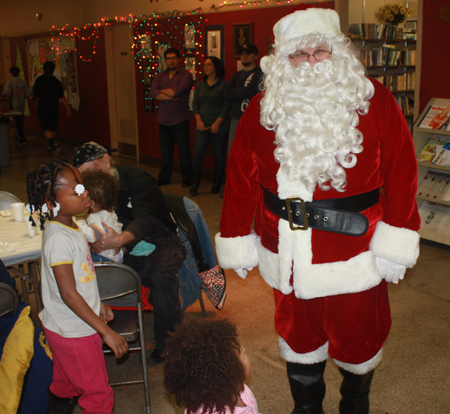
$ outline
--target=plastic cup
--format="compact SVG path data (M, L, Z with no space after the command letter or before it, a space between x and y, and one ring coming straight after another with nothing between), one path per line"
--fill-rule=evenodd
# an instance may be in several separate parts
M24 215L24 203L13 203L12 202L11 207L13 214L14 220L19 222L23 221Z
M29 217L26 217L25 219L25 223L27 231L29 238L35 237L36 235L35 229L37 228L32 226L32 222L30 220L29 222Z

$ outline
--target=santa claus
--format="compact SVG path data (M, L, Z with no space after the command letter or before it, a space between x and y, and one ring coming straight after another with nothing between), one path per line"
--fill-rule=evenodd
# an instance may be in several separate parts
M295 407L293 413L321 413L325 389L323 374L328 356L334 360L344 377L341 389L340 413L368 413L370 385L375 367L381 362L383 344L388 335L391 321L386 282L397 283L416 262L419 252L419 218L415 198L417 183L417 167L411 135L404 117L391 93L377 81L366 77L364 67L358 60L350 40L341 32L338 14L333 10L311 8L285 16L274 26L275 54L263 58L260 64L265 75L264 90L251 101L238 126L229 160L220 231L216 238L217 253L221 267L234 269L244 279L246 270L258 266L262 277L274 290L276 306L275 325L279 337L280 353L287 362L287 370Z

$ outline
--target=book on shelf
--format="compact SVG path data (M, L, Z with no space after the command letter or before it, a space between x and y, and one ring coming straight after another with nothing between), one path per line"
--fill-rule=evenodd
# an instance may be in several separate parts
M450 166L450 140L447 140L440 150L438 151L437 152L435 157L432 161L433 164L435 164L443 166Z
M432 105L429 109L426 115L419 126L421 128L434 129L439 130L443 130L450 131L450 107L446 106L438 105Z
M357 39L376 39L396 40L396 32L397 28L393 25L378 24L370 23L353 23L348 26L348 33L350 38Z
M450 235L450 206L448 206L433 202L423 202L419 208L419 214L421 218L421 230L425 230L442 234L446 235Z
M430 136L429 140L425 144L422 149L417 158L418 161L427 162L432 162L436 156L437 152L441 149L447 140L440 136Z

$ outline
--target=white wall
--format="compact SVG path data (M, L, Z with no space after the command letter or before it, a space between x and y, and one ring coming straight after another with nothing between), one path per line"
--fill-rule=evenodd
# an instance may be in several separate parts
M408 7L412 7L414 12L412 17L408 18L411 20L416 20L418 4L418 0L348 0L349 8L349 24L356 23L383 23L375 17L376 12L382 7L386 4L394 4L400 2L404 4L408 3ZM364 19L363 16L363 6L365 3L365 8Z

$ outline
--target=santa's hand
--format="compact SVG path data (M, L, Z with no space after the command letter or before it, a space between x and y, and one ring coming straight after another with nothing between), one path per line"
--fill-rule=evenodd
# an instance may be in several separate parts
M381 278L385 279L387 282L391 282L397 284L399 280L403 280L406 270L406 266L384 259L380 257L375 257L376 261L376 266L379 274Z
M244 269L240 268L241 269L234 269L234 270L238 275L240 277L244 279L246 278L248 271L250 271L253 269L251 268Z

